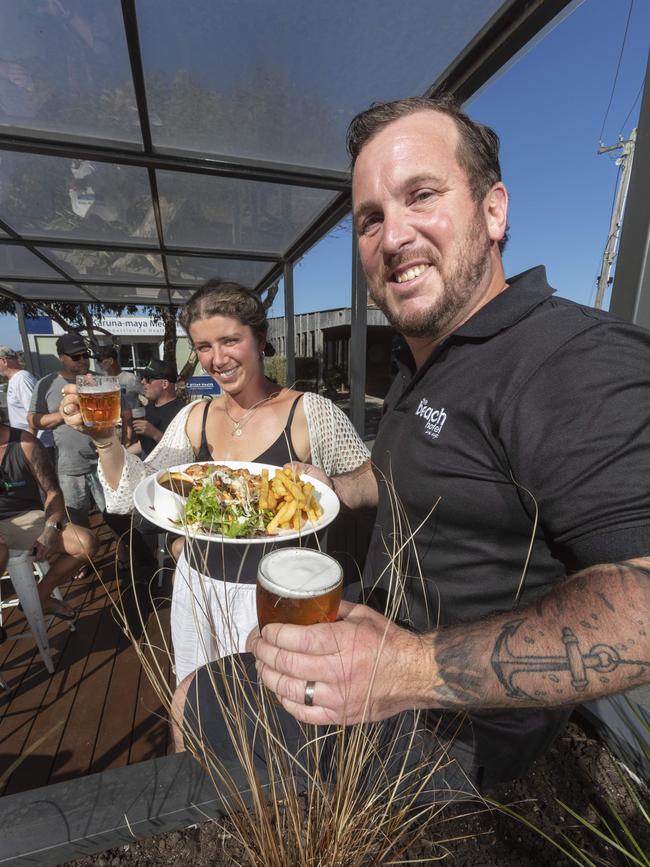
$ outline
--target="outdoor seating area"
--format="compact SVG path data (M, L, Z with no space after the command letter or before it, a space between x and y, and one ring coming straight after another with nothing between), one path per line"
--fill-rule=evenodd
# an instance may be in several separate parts
M100 549L95 559L96 572L61 585L62 596L80 613L73 632L65 621L46 617L45 624L52 660L49 672L31 634L15 640L11 635L24 632L25 616L14 606L3 611L4 625L10 637L0 648L0 673L8 689L0 689L0 775L3 797L70 779L165 756L169 748L169 728L165 712L122 625L121 612L125 613L134 638L139 639L143 652L150 653L147 643L156 647L162 670L171 679L169 656L162 649L169 641L168 626L172 570L163 563L161 587L157 573L137 585L115 575L115 543L113 534L101 522L101 517L95 514L92 524L100 539Z
M522 176L544 178L540 156L522 134L540 96L524 87L500 126L471 105L579 10L583 0L426 0L310 3L189 0L0 0L0 315L14 317L15 336L0 350L0 864L141 864L362 867L450 858L450 866L552 867L565 829L603 865L636 835L646 846L648 758L647 552L648 381L639 372L650 345L650 64L629 113L639 119L625 146L625 220L610 228L610 272L620 236L616 281L606 279L609 311L555 291L552 256L510 269L527 215L552 224L563 203L553 186L528 202L502 169L517 154ZM592 824L612 834L611 802L623 817L614 840L591 841ZM337 287L306 280L331 262ZM609 110L635 3L631 0Z

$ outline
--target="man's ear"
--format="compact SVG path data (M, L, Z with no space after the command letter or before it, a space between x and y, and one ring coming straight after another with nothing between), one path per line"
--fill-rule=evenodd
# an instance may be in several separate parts
M501 241L506 232L507 226L508 200L508 193L504 184L499 181L493 185L486 195L483 204L484 214L489 237L493 241Z

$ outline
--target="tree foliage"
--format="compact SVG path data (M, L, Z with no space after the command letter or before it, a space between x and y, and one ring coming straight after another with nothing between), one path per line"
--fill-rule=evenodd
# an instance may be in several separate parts
M96 305L66 302L28 301L22 301L25 317L32 318L48 317L66 331L85 331L91 341L96 341L96 333L113 337L109 330L102 325L102 320L108 316L134 315L143 312L157 322L162 322L164 326L163 353L165 360L171 362L175 361L176 355L178 307L166 305L154 305L140 306L132 304L122 304L116 305L106 304ZM179 380L185 382L194 372L198 360L193 348L179 375ZM3 293L0 285L0 313L15 315L15 299ZM267 311L271 306L278 291L278 285L276 284L267 290L262 302Z

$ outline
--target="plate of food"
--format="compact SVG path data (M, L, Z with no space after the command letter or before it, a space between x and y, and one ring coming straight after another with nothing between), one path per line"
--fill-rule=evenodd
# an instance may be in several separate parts
M261 463L238 461L215 461L178 465L150 476L138 484L134 493L134 505L138 512L149 521L166 531L206 541L245 544L292 540L318 531L329 525L339 513L339 499L331 488L311 476L295 474L292 470Z

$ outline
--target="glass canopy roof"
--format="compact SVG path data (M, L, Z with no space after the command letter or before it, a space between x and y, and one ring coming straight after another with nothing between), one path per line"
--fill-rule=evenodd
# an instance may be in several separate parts
M349 178L344 136L351 116L374 101L430 92L441 84L466 99L560 12L569 0L546 0L533 4L512 0L413 0L397 6L393 0L331 0L327 3L279 0L0 0L0 293L32 300L64 300L179 304L206 279L221 275L262 291L349 211Z

